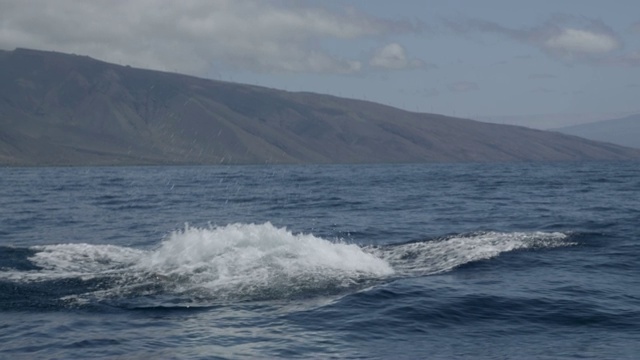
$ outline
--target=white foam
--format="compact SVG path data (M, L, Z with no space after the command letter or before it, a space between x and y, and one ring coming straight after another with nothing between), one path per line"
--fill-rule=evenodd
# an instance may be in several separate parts
M37 252L28 259L43 270L36 271L0 273L6 277L14 280L35 281L42 281L69 278L79 278L86 280L99 276L104 276L110 274L116 274L136 263L144 255L146 251L111 245L69 244L59 244L31 247Z
M495 257L502 253L520 249L547 248L574 245L565 241L568 235L557 232L550 233L540 232L514 232L510 233L494 232L485 232L459 236L455 236L439 240L412 243L380 248L374 248L369 251L390 263L399 274L406 276L415 276L433 274L448 271L463 264Z
M0 272L0 278L22 281L44 281L68 278L93 279L108 281L111 287L90 294L98 298L136 296L160 293L193 295L208 299L279 298L310 292L336 291L373 279L385 278L393 273L392 267L385 261L365 251L359 246L338 241L330 241L307 234L294 234L285 228L276 228L271 223L259 224L233 224L221 227L200 228L186 226L183 230L172 232L156 250L144 250L108 245L68 244L41 246L31 248L38 252L29 259L42 270L15 272Z
M217 297L225 297L231 294L242 294L247 296L275 292L284 294L329 287L346 287L365 279L379 278L392 274L393 270L388 263L365 251L357 245L329 241L306 234L294 234L285 228L277 228L269 223L259 225L253 224L233 224L222 227L208 228L187 227L183 230L172 233L162 244L160 248L139 262L136 267L139 271L156 274L164 278L189 280L181 285L181 289L194 288Z
M0 278L18 281L44 281L71 278L100 281L98 292L87 288L85 294L78 294L77 298L128 298L153 295L176 297L186 299L198 298L207 301L225 300L289 298L293 296L311 296L315 294L338 293L346 289L363 288L379 281L399 276L419 276L447 271L466 263L494 257L504 252L525 248L567 246L566 235L561 233L508 233L490 232L450 237L445 239L379 247L363 247L338 241L330 241L307 234L295 234L285 228L278 228L269 223L259 224L231 224L226 226L202 228L185 226L182 230L171 233L156 249L146 250L110 245L66 244L33 247L36 252L30 259L41 270L23 271L0 271Z

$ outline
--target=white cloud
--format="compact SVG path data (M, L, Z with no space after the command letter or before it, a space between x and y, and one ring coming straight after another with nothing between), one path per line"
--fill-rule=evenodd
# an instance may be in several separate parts
M74 0L38 1L4 0L0 14L0 48L9 49L23 47L86 54L103 60L143 67L204 75L213 67L225 66L248 71L269 72L351 73L362 70L361 61L341 57L322 47L324 40L348 42L367 37L385 36L390 34L417 31L411 23L377 18L350 10L341 11L309 6L304 3L250 0L191 0L187 1L151 0L98 0L94 1Z
M592 54L607 53L617 49L620 45L616 38L608 34L587 30L570 28L566 28L561 30L558 34L554 34L544 41L543 46L554 51L561 51L571 53L579 53Z
M612 29L600 21L568 16L557 16L543 24L535 27L518 29L506 27L494 22L475 19L470 19L463 21L445 21L446 26L457 33L462 34L467 34L475 32L484 32L501 34L519 42L533 46L551 56L564 61L575 62L583 62L595 64L603 64L603 59L622 47L622 43Z
M393 69L400 69L406 67L408 63L406 56L405 51L403 47L397 43L391 43L381 48L377 49L374 55L370 61L370 65L375 67L379 67Z
M423 61L416 59L408 59L404 47L397 43L390 43L376 50L369 63L373 67L388 69L399 69L416 68L426 66Z

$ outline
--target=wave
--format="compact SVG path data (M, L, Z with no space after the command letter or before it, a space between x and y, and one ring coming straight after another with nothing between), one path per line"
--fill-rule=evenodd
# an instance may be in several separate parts
M574 245L576 244L568 241L568 235L560 232L480 232L468 234L457 235L429 241L424 241L374 248L371 252L391 264L396 272L405 276L431 275L451 270L465 264L492 258L504 253L516 250L529 249L550 248Z
M455 236L442 239L384 246L361 246L338 240L331 241L308 234L295 234L285 228L278 228L269 223L259 224L234 224L218 227L201 228L188 226L172 233L155 249L147 250L111 245L65 244L30 247L28 259L35 267L29 270L7 267L0 269L0 279L22 283L56 281L71 279L84 281L92 285L86 287L83 292L67 295L64 299L82 302L142 299L149 302L168 303L172 306L193 305L232 301L287 299L298 297L309 297L353 291L396 278L427 275L447 271L464 264L494 257L502 253L518 249L558 247L570 245L566 234L537 232L525 233L509 233L489 232Z

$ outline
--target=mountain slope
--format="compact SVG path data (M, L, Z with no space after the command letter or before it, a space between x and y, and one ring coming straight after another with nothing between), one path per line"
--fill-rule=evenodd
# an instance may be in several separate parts
M593 140L607 142L619 145L640 149L640 113L623 118L595 122L591 123L560 128L553 130L563 133L577 136Z
M370 102L309 93L295 93L254 86L201 79L177 74L145 70L111 64L81 56L22 49L0 52L0 164L31 165L202 164L233 163L323 163L538 161L639 159L640 151L559 134L512 126L491 124L439 115L414 113Z

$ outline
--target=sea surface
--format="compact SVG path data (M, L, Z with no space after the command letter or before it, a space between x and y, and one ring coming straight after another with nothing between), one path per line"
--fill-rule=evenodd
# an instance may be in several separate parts
M0 359L241 359L246 358L449 359L640 359L640 163L605 163L509 164L462 164L152 167L0 168Z

